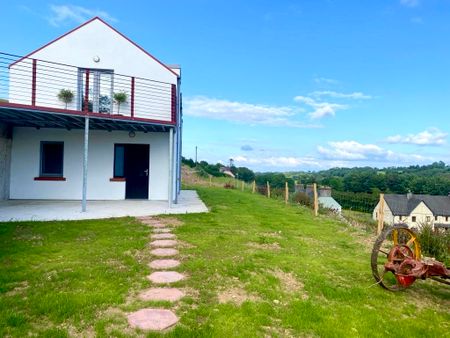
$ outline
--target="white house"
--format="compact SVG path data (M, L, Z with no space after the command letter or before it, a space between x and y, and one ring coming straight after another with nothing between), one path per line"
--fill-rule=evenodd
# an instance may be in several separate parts
M405 195L391 194L386 194L384 197L385 202L384 207L384 223L391 225L401 223L407 224L410 227L418 228L425 223L433 224L435 227L450 228L450 196L418 195L410 193ZM379 202L373 212L373 219L378 220L380 206Z
M112 200L135 199L164 200L176 203L180 191L182 118L180 85L181 75L179 67L165 65L101 19L96 17L24 57L0 53L0 126L0 199L29 199L82 200L84 209L88 200Z

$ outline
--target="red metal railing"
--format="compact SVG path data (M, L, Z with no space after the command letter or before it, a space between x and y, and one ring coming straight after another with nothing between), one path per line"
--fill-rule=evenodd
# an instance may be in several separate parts
M169 124L175 123L177 114L177 89L175 84L148 79L117 74L112 70L103 70L83 68L47 61L21 57L14 55L0 52L0 105L25 106L51 111L67 111L72 113L89 114L95 115L104 114L116 118L143 120L164 122Z

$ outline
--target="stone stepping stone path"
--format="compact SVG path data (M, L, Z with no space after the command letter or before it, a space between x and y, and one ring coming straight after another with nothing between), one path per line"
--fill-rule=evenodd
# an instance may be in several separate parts
M169 233L156 233L158 234L154 234L150 237L154 240L163 239L173 239L177 237L173 234Z
M177 301L186 295L180 290L176 288L152 288L142 292L138 297L142 300L145 301L166 301L173 302Z
M172 311L163 309L155 309L145 308L132 313L128 317L128 321L129 325L133 328L138 328L142 330L152 330L159 331L164 330L176 324L179 319Z
M181 263L177 260L171 259L158 259L160 260L155 260L149 263L149 267L153 269L158 269L156 270L163 269L171 269L179 266L180 264Z
M151 246L158 247L173 247L177 245L177 241L172 239L161 239L159 240L155 240L150 243Z
M147 279L156 284L164 284L177 282L184 279L186 277L185 276L175 271L157 271L150 274L152 275L147 276Z
M151 250L151 254L155 256L161 257L165 257L174 256L178 254L179 253L178 250L171 248L156 248L158 249Z
M142 217L138 219L143 223L153 228L152 232L150 246L154 248L150 251L152 255L159 257L169 257L178 255L178 250L174 248L177 245L176 236L171 233L172 229L168 227L170 223L162 219L147 217ZM128 315L128 322L131 327L146 330L160 331L168 329L177 323L179 319L171 310L163 309L144 308ZM156 271L147 276L148 280L155 284L168 284L177 282L186 279L184 275L178 272L167 270L179 267L180 263L177 259L166 259L165 258L152 260L148 265L151 269L164 271ZM137 297L143 301L161 301L176 302L185 296L184 292L176 288L162 287L154 287L141 292ZM179 221L172 219L172 223L179 223L174 225L180 225Z
M152 230L154 231L152 232L157 233L170 233L172 230L168 228L156 228Z

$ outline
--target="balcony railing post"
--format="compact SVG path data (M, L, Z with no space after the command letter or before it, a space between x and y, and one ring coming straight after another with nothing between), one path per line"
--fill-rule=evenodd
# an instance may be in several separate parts
M172 123L175 123L176 121L176 106L177 102L176 97L176 86L177 85L173 84L171 86L171 119Z
M31 105L34 106L36 105L36 83L37 73L36 75L37 69L37 61L36 59L32 59L32 79L31 98Z
M130 109L131 117L134 118L134 113L135 89L135 77L131 77L131 101L130 105L131 105Z
M85 83L85 92L84 103L84 107L83 111L86 113L90 112L89 111L89 77L90 73L89 69L86 69L85 72L85 78L86 76Z

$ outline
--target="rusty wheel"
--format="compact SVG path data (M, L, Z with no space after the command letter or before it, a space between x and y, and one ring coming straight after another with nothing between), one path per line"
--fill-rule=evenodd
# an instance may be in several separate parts
M397 263L401 263L402 258L406 258L408 257L420 260L420 246L416 234L405 225L396 225L392 227L386 227L377 239L372 250L371 263L372 273L377 283L384 288L394 292L406 288L400 284L399 279L404 277L396 277L392 272L385 269L385 264L389 261L394 259Z

